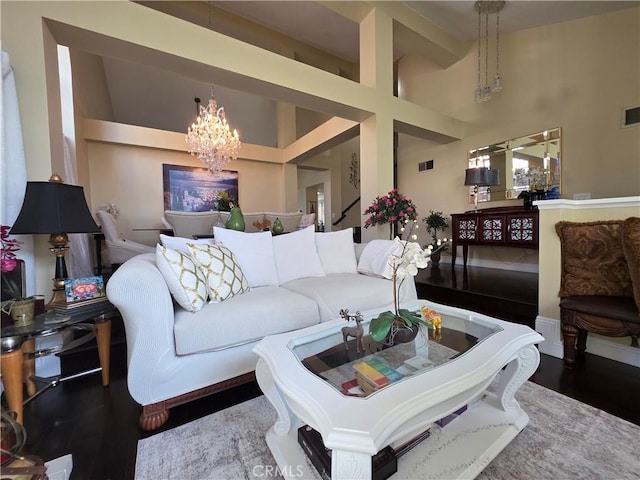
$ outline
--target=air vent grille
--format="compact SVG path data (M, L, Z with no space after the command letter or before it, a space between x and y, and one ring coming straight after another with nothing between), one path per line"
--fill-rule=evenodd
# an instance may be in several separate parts
M640 106L634 106L636 107L625 108L623 114L623 127L626 127L640 124Z

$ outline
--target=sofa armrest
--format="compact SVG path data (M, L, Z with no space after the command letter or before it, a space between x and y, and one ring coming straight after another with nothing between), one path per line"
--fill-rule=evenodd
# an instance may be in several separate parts
M107 298L119 309L125 327L127 350L128 384L129 391L134 400L143 405L154 403L153 383L159 380L153 376L164 357L175 357L175 349L173 337L174 317L174 308L171 294L161 273L156 267L155 254L142 254L131 259L118 268L107 283Z

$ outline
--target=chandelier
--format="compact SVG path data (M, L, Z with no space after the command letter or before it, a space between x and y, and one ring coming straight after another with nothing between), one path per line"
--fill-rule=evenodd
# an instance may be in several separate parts
M502 78L499 72L499 40L500 12L505 5L505 1L476 1L474 7L478 14L478 45L477 68L477 86L474 93L474 100L478 103L490 100L492 91L497 93L503 89ZM496 14L496 72L490 86L489 79L489 14ZM482 85L481 78L482 65L481 44L481 27L483 14L485 18L485 32L484 85Z
M211 172L220 172L231 159L236 160L241 144L237 130L231 132L223 107L218 108L216 100L211 95L206 108L200 105L200 99L195 97L198 113L196 121L189 127L186 137L187 149L190 154L199 158Z

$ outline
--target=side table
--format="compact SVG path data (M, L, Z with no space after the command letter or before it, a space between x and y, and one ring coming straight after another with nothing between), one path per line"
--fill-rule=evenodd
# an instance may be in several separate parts
M59 382L96 372L101 370L103 387L109 385L110 342L111 334L111 318L118 312L113 305L107 303L96 308L69 314L58 314L52 311L36 316L33 324L20 327L13 325L1 329L1 342L0 371L4 384L5 392L9 409L16 412L18 422L23 423L23 406L50 387L56 386ZM67 377L54 377L46 379L47 385L38 392L34 382L35 374L35 359L42 356L59 353L73 349L95 338L97 343L100 368ZM35 339L67 331L84 331L88 333L64 345L42 350L35 350ZM24 401L23 383L26 383L28 398Z

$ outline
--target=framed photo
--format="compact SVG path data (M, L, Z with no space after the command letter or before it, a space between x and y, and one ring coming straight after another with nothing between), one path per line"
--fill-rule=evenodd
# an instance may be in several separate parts
M69 303L98 298L105 296L105 288L104 281L102 276L92 276L94 277L89 277L70 279L65 279L65 293L66 301Z
M218 173L213 173L206 168L163 164L163 178L164 210L169 210L191 212L197 212L217 210L217 198L220 192L226 192L236 203L238 198L238 171L224 170Z
M24 297L26 293L26 283L25 264L24 260L17 259L17 266L11 271L0 273L2 278L1 287L1 301Z

